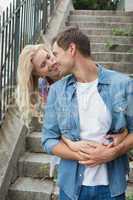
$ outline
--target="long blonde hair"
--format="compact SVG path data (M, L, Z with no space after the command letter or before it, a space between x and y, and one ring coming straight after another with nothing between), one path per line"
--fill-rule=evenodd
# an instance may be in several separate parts
M33 75L33 65L31 61L35 54L41 49L47 50L44 44L38 44L36 45L26 45L22 51L19 57L17 73L17 82L16 97L16 101L18 108L20 112L20 116L26 126L28 126L31 120L32 114L32 110L31 108L33 103L31 99L32 99L31 96L36 94L37 83L38 77Z

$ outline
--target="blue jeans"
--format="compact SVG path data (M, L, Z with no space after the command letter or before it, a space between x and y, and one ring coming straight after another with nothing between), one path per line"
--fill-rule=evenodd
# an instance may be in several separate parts
M125 194L120 195L116 197L111 197L110 191L108 186L82 186L81 189L80 195L78 200L125 200ZM60 196L59 200L70 200L72 199L68 198L66 194L61 190L60 191Z

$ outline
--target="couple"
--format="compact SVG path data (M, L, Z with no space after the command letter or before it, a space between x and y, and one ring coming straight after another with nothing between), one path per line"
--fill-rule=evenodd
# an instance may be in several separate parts
M133 147L133 109L132 104L133 96L133 82L129 77L117 72L105 69L103 66L95 64L91 57L90 42L87 36L82 33L78 28L70 28L60 33L53 39L52 46L53 55L52 56L52 67L58 70L59 74L58 76L63 78L52 85L50 89L45 110L44 120L42 132L42 144L44 149L49 153L60 157L61 159L59 167L59 172L60 200L125 200L126 179L129 171L128 160L126 155L127 151ZM126 130L129 132L127 136Z

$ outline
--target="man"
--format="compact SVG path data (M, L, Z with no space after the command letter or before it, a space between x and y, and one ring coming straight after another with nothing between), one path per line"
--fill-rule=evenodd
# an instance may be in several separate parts
M127 156L124 154L133 147L133 108L132 104L133 100L133 82L129 77L117 72L105 69L103 66L95 64L91 57L90 44L88 37L81 32L78 28L71 28L59 34L53 40L53 52L55 60L55 64L58 68L61 76L66 76L65 78L57 82L51 87L46 108L45 109L45 114L42 135L42 141L43 147L49 154L53 154L61 157L59 169L60 200L125 200L126 178L129 171ZM127 137L119 145L110 147L102 144L103 140L109 132L114 133L114 137L125 128L127 128L129 133ZM79 151L74 151L65 144L62 140L62 136L76 142L80 140L90 140L100 143L97 145L90 145L86 148L82 147Z

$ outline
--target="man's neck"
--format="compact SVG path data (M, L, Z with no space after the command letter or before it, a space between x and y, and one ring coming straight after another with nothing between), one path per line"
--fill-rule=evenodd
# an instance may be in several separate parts
M98 69L95 63L90 59L84 58L85 59L80 59L77 63L75 67L75 69L73 73L76 78L78 82L90 82L96 80L98 77Z

